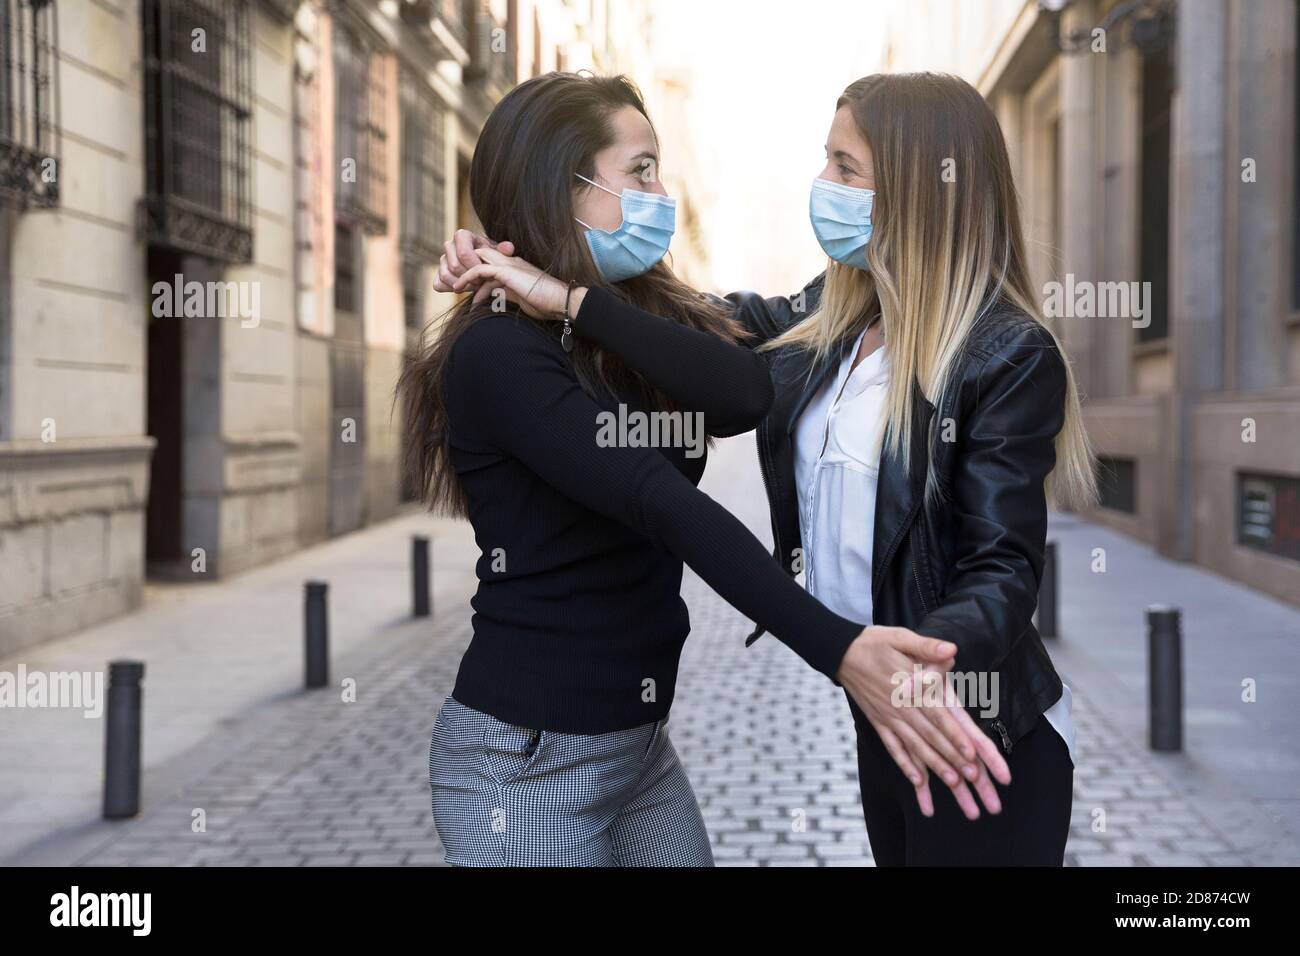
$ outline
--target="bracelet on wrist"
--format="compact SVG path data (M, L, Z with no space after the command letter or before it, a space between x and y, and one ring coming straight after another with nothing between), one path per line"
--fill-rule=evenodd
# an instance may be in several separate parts
M564 324L561 340L561 344L565 352L572 352L572 328L573 318L570 314L570 304L572 293L577 281L576 279L571 279L568 284L565 301L563 318Z

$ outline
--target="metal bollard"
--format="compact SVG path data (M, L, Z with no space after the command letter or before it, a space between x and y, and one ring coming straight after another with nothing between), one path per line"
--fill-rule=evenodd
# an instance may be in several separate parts
M1183 750L1183 682L1180 613L1179 609L1156 605L1149 607L1146 613L1148 630L1150 748L1157 751L1176 752Z
M143 661L118 660L109 663L103 803L102 814L105 819L121 819L136 816L139 810L141 768L142 694Z
M323 687L328 683L328 612L327 605L328 583L320 581L308 581L305 587L305 682L308 689Z
M427 617L431 614L429 560L430 556L429 538L422 536L414 536L412 540L413 617Z
M1043 638L1055 638L1059 637L1058 622L1058 588L1057 541L1047 541L1044 558L1044 562L1038 597L1038 607L1037 628Z

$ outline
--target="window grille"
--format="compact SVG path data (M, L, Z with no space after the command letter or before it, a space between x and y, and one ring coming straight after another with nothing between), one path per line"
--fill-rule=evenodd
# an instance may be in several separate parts
M445 109L431 89L411 71L403 69L400 80L402 177L401 182L401 247L406 326L417 330L423 326L423 266L438 261L445 235Z
M0 0L0 204L18 208L57 206L59 200L58 169L61 138L59 119L57 12L54 0Z
M254 251L251 221L251 77L249 11L246 0L143 0L147 196L144 203L146 236L151 244L227 262L250 262Z
M335 72L335 142L337 181L335 208L337 221L371 234L381 234L387 231L386 129L385 114L386 86L384 80L385 60L377 40L342 2L333 6L333 49Z

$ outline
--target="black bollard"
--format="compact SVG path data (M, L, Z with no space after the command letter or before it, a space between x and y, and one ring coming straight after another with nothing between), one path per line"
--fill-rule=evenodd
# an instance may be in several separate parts
M1043 568L1039 591L1037 627L1040 635L1045 638L1055 638L1059 637L1057 607L1058 585L1057 562L1057 542L1048 540L1046 544Z
M429 538L422 536L414 536L412 540L413 617L429 617L431 610L430 604L429 549Z
M1150 748L1157 751L1177 752L1182 750L1183 736L1183 686L1180 611L1175 608L1152 606L1147 611L1149 670L1149 702Z
M328 583L320 581L308 581L305 588L305 680L307 689L323 687L328 683L328 614L327 605Z
M135 817L139 811L141 767L142 693L143 661L118 660L109 663L103 804L103 817L108 820Z

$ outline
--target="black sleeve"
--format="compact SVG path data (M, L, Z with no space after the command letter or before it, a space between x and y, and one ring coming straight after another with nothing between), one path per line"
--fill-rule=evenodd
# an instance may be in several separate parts
M751 335L748 344L754 348L778 336L814 312L819 304L825 277L824 273L814 278L799 291L790 296L763 297L754 292L740 291L728 294L725 299L736 308L735 317Z
M741 344L729 342L713 334L681 325L627 304L609 291L594 287L589 289L573 322L574 333L598 345L644 375L647 380L685 410L703 413L706 434L722 437L739 434L755 428L770 409L774 393L766 361Z
M726 601L781 639L817 670L833 680L844 655L863 627L829 611L787 575L741 521L692 484L659 452L647 448L601 447L597 444L598 415L605 410L581 389L556 344L517 316L484 318L464 333L454 350L448 389L456 395L456 405L478 437L522 463L541 479L586 508L640 531L658 546L680 558Z
M1044 481L1055 465L1054 440L1064 421L1066 377L1064 361L1050 336L1039 327L1020 332L987 360L978 377L978 395L960 430L955 470L951 479L955 550L953 570L940 606L914 627L917 633L954 643L959 648L954 669L966 671L995 671L1030 624L1036 604L1047 530L1047 508Z

